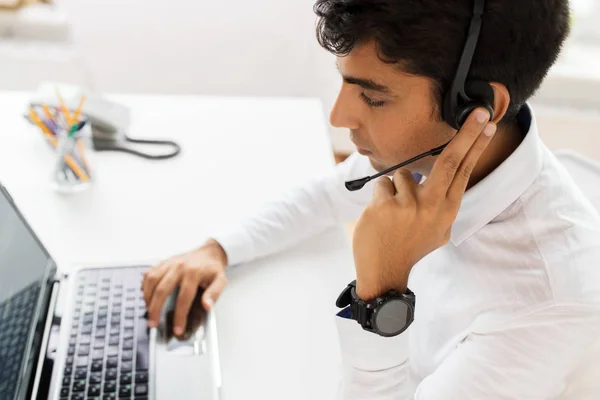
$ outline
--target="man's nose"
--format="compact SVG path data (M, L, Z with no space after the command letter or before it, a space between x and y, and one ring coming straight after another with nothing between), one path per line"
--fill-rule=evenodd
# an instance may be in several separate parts
M344 87L342 87L330 114L330 122L332 126L339 128L358 129L359 127L357 110L353 109L352 105L348 96L344 91Z

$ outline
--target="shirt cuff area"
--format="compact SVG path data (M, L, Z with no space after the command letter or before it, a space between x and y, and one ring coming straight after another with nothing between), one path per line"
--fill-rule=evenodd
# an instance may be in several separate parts
M366 331L354 320L337 315L336 321L343 360L345 364L364 371L379 371L396 367L404 363L408 357L408 335L410 328L401 334L395 337L388 338Z
M218 242L224 250L227 256L228 266L234 266L246 262L251 262L254 258L254 244L249 234L245 230L237 228L229 231L225 231L211 237Z

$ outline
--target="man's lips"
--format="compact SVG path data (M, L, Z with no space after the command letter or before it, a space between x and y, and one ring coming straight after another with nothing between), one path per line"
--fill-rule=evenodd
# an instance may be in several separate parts
M373 155L372 154L372 152L363 148L357 147L357 152L362 155L365 156Z
M356 146L357 150L358 153L365 156L372 155L372 152L364 147L361 146L351 139L355 146Z

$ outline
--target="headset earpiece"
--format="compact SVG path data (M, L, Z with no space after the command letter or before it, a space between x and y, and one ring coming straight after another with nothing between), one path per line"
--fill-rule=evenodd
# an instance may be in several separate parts
M452 103L452 92L448 93L444 100L444 112L443 116L445 121L454 129L459 130L465 122L468 117L476 108L481 107L486 108L489 112L492 120L494 116L494 93L492 87L486 82L474 80L465 82L465 92L468 98L462 98L463 96L456 92L455 106Z
M465 85L465 91L470 100L463 107L459 107L455 119L457 126L461 127L466 121L468 117L476 108L481 107L486 108L490 114L490 120L494 119L494 93L492 87L488 83L481 81L468 81Z

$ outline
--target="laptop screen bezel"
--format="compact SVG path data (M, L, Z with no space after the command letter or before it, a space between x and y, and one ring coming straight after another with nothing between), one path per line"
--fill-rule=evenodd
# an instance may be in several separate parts
M45 268L41 283L38 300L33 314L32 323L29 328L27 342L23 356L17 382L16 391L16 399L27 399L31 394L33 380L37 369L42 367L37 365L40 351L42 347L43 340L48 339L43 337L44 328L48 317L49 310L48 310L53 284L56 278L57 266L54 260L33 230L13 200L7 189L0 182L0 195L5 199L37 244L47 259Z

